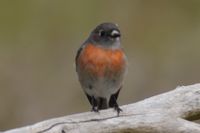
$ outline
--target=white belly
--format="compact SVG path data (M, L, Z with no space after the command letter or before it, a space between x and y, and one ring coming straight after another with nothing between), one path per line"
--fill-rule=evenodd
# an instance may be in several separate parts
M121 77L117 77L114 79L110 80L103 78L99 79L92 83L92 87L90 88L85 86L83 87L87 94L88 94L95 97L102 97L108 99L109 99L111 95L117 92L120 88L122 84L122 79L124 79L120 76Z

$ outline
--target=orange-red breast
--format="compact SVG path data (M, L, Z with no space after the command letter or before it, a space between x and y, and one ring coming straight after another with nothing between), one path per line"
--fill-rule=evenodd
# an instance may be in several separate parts
M123 50L121 47L120 42L121 33L117 25L112 23L102 23L95 28L91 33L86 41L82 44L77 53L76 58L76 69L79 79L81 85L89 101L92 106L92 111L96 112L101 109L105 109L109 107L114 107L119 116L119 112L122 111L119 107L117 103L117 98L123 84L123 80L127 69L127 60Z

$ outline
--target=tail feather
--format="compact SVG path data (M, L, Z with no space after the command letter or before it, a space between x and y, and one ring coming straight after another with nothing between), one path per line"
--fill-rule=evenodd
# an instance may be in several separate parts
M106 98L99 98L99 102L98 100L99 104L98 102L98 108L99 110L103 109L107 109L108 107L107 101Z
M102 98L104 97L100 97L94 98L96 97L91 96L86 93L86 95L89 101L93 108L94 107L98 107L99 110L106 109L110 107L118 107L117 100L121 87L115 94L111 95L110 99Z

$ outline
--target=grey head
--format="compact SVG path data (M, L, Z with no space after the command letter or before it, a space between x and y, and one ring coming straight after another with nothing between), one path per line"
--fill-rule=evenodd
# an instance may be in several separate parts
M112 23L103 23L99 25L91 32L91 33L88 39L88 41L92 42L92 44L96 45L100 45L104 47L107 47L116 48L120 47L120 40L121 34L119 29L117 25Z

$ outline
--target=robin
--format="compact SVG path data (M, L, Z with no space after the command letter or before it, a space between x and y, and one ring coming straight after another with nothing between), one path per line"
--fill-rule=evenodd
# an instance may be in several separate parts
M121 34L119 29L117 25L112 23L102 23L95 28L91 33L88 38L81 46L77 52L76 59L76 71L78 75L80 83L92 107L92 111L97 112L102 109L106 109L112 106L116 110L118 115L122 111L119 107L117 101L118 95L122 87L123 83L124 76L126 72L127 68L127 60L123 50L121 47L120 40Z

